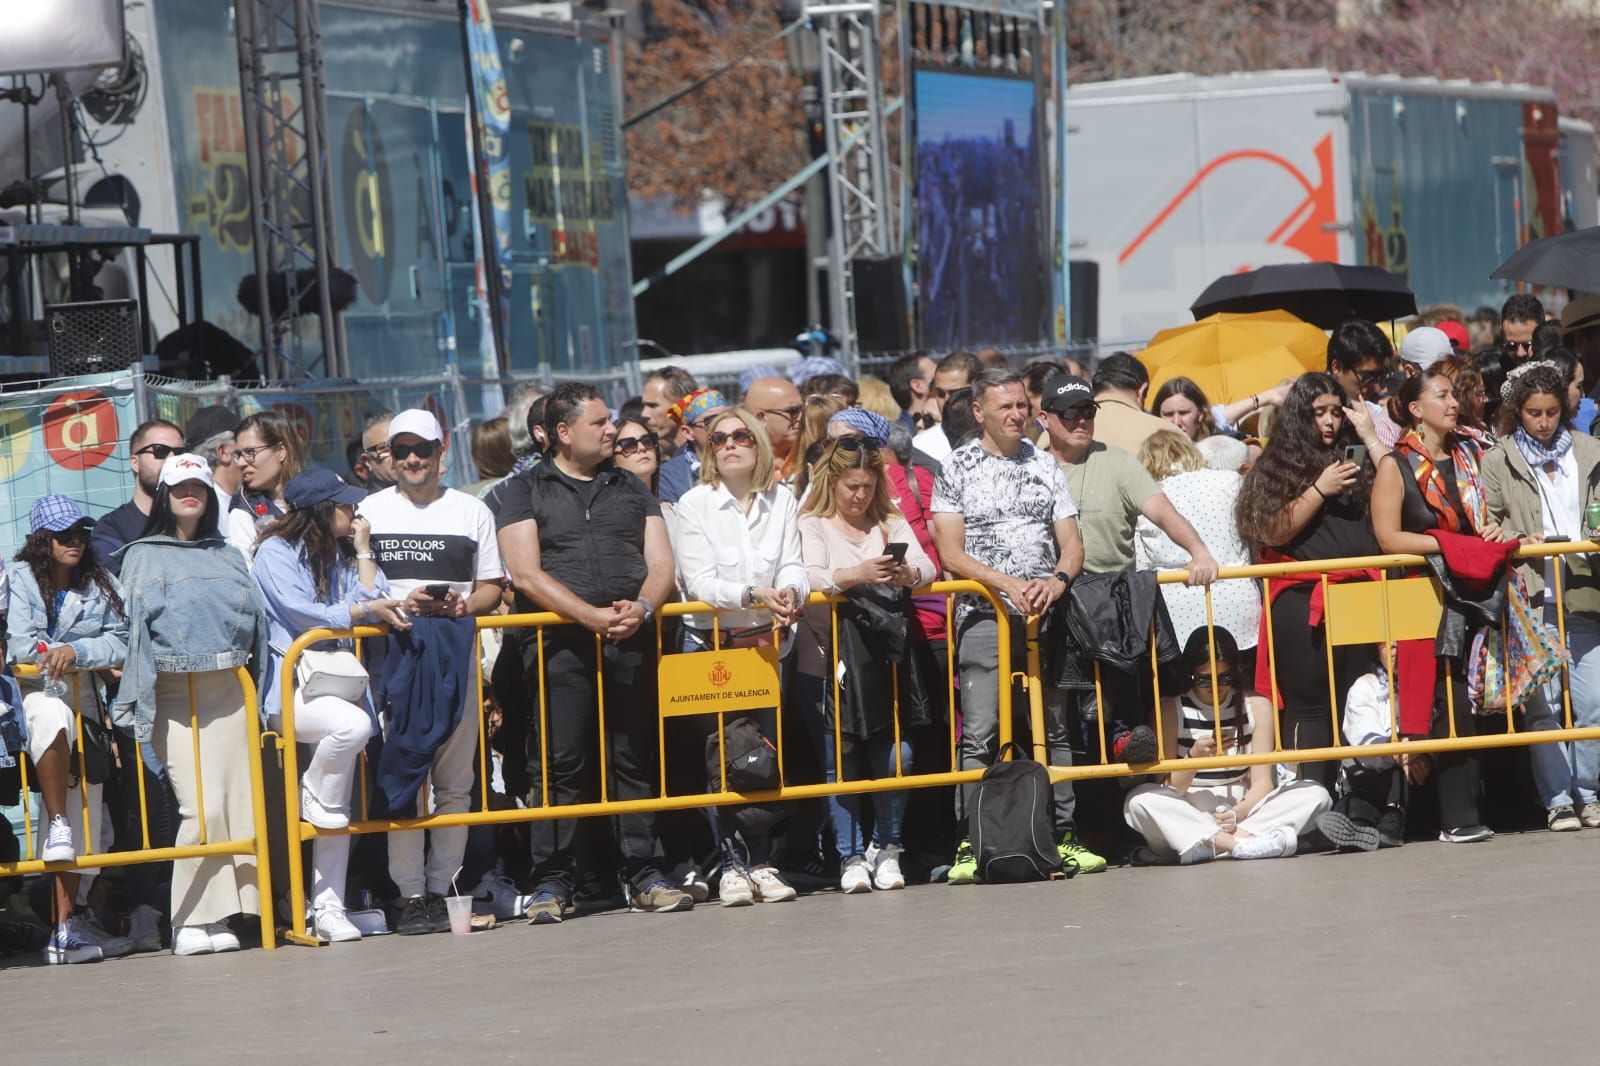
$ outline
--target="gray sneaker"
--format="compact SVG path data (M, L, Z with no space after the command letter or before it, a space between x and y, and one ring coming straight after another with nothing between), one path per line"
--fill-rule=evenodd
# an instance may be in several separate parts
M674 887L666 880L657 880L641 890L629 891L630 910L642 912L666 913L691 910L694 906L694 900L686 893Z

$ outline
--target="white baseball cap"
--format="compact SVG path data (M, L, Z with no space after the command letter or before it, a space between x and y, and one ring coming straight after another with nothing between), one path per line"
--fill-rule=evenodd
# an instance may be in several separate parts
M1447 334L1436 327L1419 327L1407 333L1402 342L1399 353L1400 359L1426 370L1439 360L1451 356L1455 351Z
M169 456L162 466L159 478L159 485L174 486L189 480L199 480L209 487L214 487L214 481L211 469L207 461L192 453L177 453Z
M442 443L445 435L438 420L431 412L423 409L407 409L396 414L389 423L388 437L390 441L402 434L411 434L427 441Z

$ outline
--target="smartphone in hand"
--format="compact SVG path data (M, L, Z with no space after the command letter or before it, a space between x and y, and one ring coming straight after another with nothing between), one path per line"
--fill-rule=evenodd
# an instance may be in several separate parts
M908 547L907 542L890 542L885 545L884 554L891 556L897 565L903 565Z
M424 591L426 595L435 600L441 601L445 600L449 592L450 586L446 583L435 583L424 586Z

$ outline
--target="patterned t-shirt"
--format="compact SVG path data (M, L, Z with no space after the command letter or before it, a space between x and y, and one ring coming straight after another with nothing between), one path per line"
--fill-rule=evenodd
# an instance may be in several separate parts
M1078 515L1065 475L1052 456L1024 440L1016 454L1009 457L989 452L975 439L952 452L943 462L935 486L930 509L935 513L954 513L964 517L965 551L980 563L1009 575L1029 580L1053 575L1060 552L1053 534L1053 523Z

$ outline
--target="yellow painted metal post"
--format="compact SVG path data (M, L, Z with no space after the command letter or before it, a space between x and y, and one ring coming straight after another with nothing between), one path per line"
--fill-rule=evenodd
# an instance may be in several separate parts
M274 950L276 946L276 931L265 797L260 757L260 713L256 688L247 671L237 667L235 673L240 683L244 697L247 731L252 802L255 822L254 847L256 860L262 946L264 950ZM298 841L291 841L291 854L298 851Z
M1164 730L1161 704L1159 651L1158 646L1158 634L1156 622L1152 618L1150 638L1150 647L1152 674L1153 708L1153 719L1157 750L1160 757L1165 758ZM1102 763L1106 762L1104 750L1102 751Z
M285 653L279 679L281 700L279 745L284 777L284 804L288 838L287 857L290 913L287 917L290 929L285 938L294 943L312 946L325 946L320 937L307 933L305 920L306 902L302 849L308 830L314 839L317 830L301 822L297 735L295 721L296 665L303 651L316 640L325 639L330 631L314 629L296 639ZM258 750L259 744L252 744L252 750Z
M1558 560L1553 569L1553 590L1557 609L1558 637L1561 649L1565 651L1571 647L1567 639L1563 589L1564 560ZM1565 729L1573 729L1573 722L1570 691L1570 656L1564 656L1561 663L1562 689Z
M1030 718L1034 759L1042 765L1049 766L1050 760L1048 751L1045 714L1042 690L1042 666L1039 642L1040 616L1034 615L1026 620L1026 658L1027 674L1023 680L1029 694Z
M77 738L79 769L79 789L85 850L86 854L95 854L95 838L88 799L89 792L86 759L86 746L84 742L81 694L81 673L73 670L71 677L73 702L72 707Z
M482 631L475 629L473 671L476 678L475 692L478 721L480 769L481 810L490 810L489 791L490 777L488 767L486 729L486 714L484 706L482 655Z
M195 769L196 795L199 823L200 844L204 845L208 843L208 833L206 821L200 753L200 743L195 688L194 675L190 673L186 675L190 711L192 744ZM251 750L254 754L257 749L253 744Z
M1106 744L1106 731L1103 700L1103 692L1100 660L1096 659L1093 662L1094 686L1098 735L1102 763L1108 762L1110 754Z
M539 693L541 792L541 807L550 807L550 794L548 760L548 725L546 669L544 641L545 627L541 623L537 628L537 642Z
M841 694L837 604L830 601L829 607L830 613L831 645L830 662L832 667L830 680L833 687L833 726L835 743L834 756L836 782L843 781L842 764L842 755Z
M1211 681L1210 685L1213 704L1214 743L1219 754L1223 753L1222 731L1220 715L1220 696L1217 672L1216 643L1211 588L1207 585L1204 594L1209 661L1211 673Z
M600 802L605 803L608 798L608 740L606 731L603 659L603 638L598 632L595 636L596 666L596 689L599 751L600 791Z

